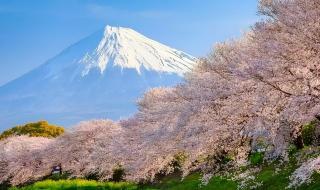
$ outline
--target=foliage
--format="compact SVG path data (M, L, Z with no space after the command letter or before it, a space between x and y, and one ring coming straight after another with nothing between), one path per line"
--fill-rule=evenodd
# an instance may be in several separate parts
M317 122L315 121L313 121L308 124L303 126L302 129L302 136L304 144L304 145L309 146L313 144L315 140L315 135L317 134L315 134Z
M143 188L162 189L187 189L185 190L192 189L197 189L199 186L200 182L199 180L201 176L199 173L195 173L187 176L182 180L181 181L181 176L174 173L166 176L159 181L155 183L143 185L141 186L142 190Z
M3 132L0 136L0 140L6 139L7 138L11 136L15 136L27 135L31 137L51 137L55 138L55 137L59 136L64 133L64 128L57 126L49 124L47 121L39 121L39 122L24 124L26 125L18 126L14 127Z
M96 172L92 172L84 176L85 179L92 180L99 180L99 174Z
M251 154L250 153L249 159L251 164L254 165L261 165L263 163L264 157L264 153L262 152L255 152Z
M120 165L117 165L113 170L113 172L112 176L111 181L118 182L123 181L125 176L125 172L124 168Z
M232 180L221 177L217 176L219 177L213 177L206 186L201 186L203 187L199 189L208 190L227 190L225 189L232 190L236 190L238 186L237 182L233 181Z
M50 175L47 179L53 180L56 181L61 180L65 180L70 178L70 174L65 172L61 174L58 173Z
M187 160L187 156L184 152L181 152L177 153L175 156L174 154L174 159L171 164L175 169L181 169L181 167L185 164L183 163Z
M288 152L289 156L291 156L295 154L296 152L297 154L298 149L297 148L294 144L290 144L288 147Z
M164 189L177 190L226 190L224 189L232 190L236 190L237 188L237 182L231 180L226 178L217 176L210 179L207 185L202 185L200 180L201 178L201 174L199 173L192 173L184 178L183 181L179 175L169 175L162 179L162 181L157 183L146 185L140 186L141 189L149 189L149 188L153 189L166 190Z
M6 190L10 188L10 184L6 182L2 182L4 183L0 183L0 189L2 190Z
M309 159L296 169L290 177L291 181L290 183L290 187L295 187L299 186L304 183L310 182L310 180L313 176L315 172L320 172L320 157L318 156L319 157Z
M257 189L267 189L271 190L286 189L289 183L289 177L296 167L294 163L285 163L285 165L272 164L270 165L263 166L262 170L258 173L256 177L256 181L261 183L262 185Z
M320 174L318 172L314 172L310 178L311 182L307 183L304 183L300 186L296 188L299 190L314 190L319 188L320 186Z

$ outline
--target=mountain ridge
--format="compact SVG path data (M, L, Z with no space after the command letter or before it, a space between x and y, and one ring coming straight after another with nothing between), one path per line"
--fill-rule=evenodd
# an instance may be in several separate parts
M107 26L103 31L97 32L89 36L70 46L57 55L35 69L8 83L0 87L0 104L3 109L0 113L0 122L7 127L37 120L48 120L55 123L68 126L73 125L82 120L104 118L118 119L125 118L133 114L136 110L136 100L147 90L154 87L165 86L174 86L183 80L183 75L190 70L196 63L196 58L175 49L166 46L148 38L130 29L118 27L114 27ZM111 34L121 36L122 42L108 40ZM108 44L117 44L118 48L111 49ZM89 60L84 58L90 56ZM157 59L158 55L162 59ZM127 55L129 59L125 59Z

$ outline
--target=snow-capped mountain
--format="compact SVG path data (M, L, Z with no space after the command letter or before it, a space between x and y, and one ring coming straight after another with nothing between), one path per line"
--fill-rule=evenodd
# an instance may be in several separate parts
M174 85L181 81L184 74L193 68L197 59L185 53L169 47L148 38L129 28L107 26L104 30L97 32L66 49L58 55L36 69L5 85L0 88L0 117L1 129L23 123L43 119L58 124L68 126L87 119L102 118L118 119L128 117L136 111L136 100L146 90L153 87Z

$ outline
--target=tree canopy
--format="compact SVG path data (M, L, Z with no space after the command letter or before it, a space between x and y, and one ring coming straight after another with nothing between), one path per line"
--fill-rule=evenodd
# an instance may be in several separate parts
M0 140L2 140L12 136L17 136L26 135L32 137L41 137L54 138L64 133L64 128L62 127L50 124L46 121L37 121L39 122L30 123L23 125L14 127L3 132L0 136Z

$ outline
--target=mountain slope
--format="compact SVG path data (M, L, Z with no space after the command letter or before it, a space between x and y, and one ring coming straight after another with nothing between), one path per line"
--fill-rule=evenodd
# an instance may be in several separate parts
M0 88L0 120L1 126L6 128L15 125L36 120L45 119L58 124L67 126L86 119L101 118L119 119L133 114L136 110L135 101L149 88L160 86L171 86L180 82L184 73L190 71L196 61L194 57L172 48L166 46L148 38L128 28L114 27L107 26L104 30L96 33L71 46L58 55L36 69L5 85Z

